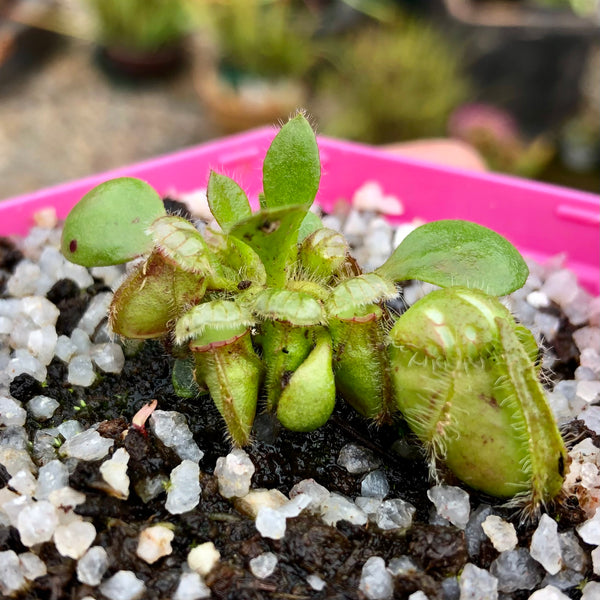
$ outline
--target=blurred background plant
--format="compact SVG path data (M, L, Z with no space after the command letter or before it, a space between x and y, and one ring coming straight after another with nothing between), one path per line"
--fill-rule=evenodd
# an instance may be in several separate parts
M461 49L459 44L440 33L434 26L414 18L396 18L390 23L371 23L347 34L330 46L331 68L322 73L319 82L319 98L324 107L322 119L324 132L336 136L374 143L383 143L443 135L448 117L452 110L469 96L469 80L461 68Z
M166 47L179 43L188 31L188 20L186 16L185 3L180 0L85 0L89 5L95 17L97 39L102 45L123 48L130 51L145 52L155 52Z
M303 106L313 118L321 133L368 143L396 145L403 140L421 140L423 153L436 137L448 148L457 137L492 169L597 191L600 181L597 158L584 168L570 161L573 155L597 156L600 99L598 25L598 0L239 0L0 0L0 143L0 178L4 183L4 196L117 166L260 125L276 123ZM106 78L96 70L99 44L107 48L100 56L130 60L119 77ZM155 78L150 59L137 56L143 50L159 56L166 77ZM47 144L54 139L70 139L68 161ZM433 160L444 159L431 150Z

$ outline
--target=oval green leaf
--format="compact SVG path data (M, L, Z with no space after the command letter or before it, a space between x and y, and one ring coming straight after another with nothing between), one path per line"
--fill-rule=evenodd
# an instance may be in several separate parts
M420 226L407 236L383 265L375 271L383 277L396 281L416 279L444 287L459 285L479 289L496 296L508 294L523 286L528 276L528 268L523 258L515 247L505 238L490 229L471 222L460 220L440 220Z
M63 230L61 248L63 255L72 262L88 267L120 264L152 251L153 241L146 231L153 221L166 213L162 200L155 190L148 184L136 178L123 177L107 181L90 190L70 212L66 219Z

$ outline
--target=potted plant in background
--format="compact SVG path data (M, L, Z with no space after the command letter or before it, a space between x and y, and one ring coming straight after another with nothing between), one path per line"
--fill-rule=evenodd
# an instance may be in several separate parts
M101 50L101 57L112 69L129 76L145 76L166 74L182 63L184 56L184 37L188 31L189 21L186 11L186 3L181 0L85 0L95 20L96 36Z
M233 132L275 122L290 115L299 106L306 105L307 87L303 79L315 60L315 48L312 38L314 27L312 16L306 9L289 1L257 0L218 0L205 7L208 33L214 37L213 57L202 63L197 71L196 84L202 102L224 132Z
M447 118L455 107L466 98L470 84L460 68L460 48L430 25L413 19L395 19L390 22L358 28L341 39L337 51L330 54L330 68L323 71L316 95L315 109L328 134L372 143L386 143L444 135Z

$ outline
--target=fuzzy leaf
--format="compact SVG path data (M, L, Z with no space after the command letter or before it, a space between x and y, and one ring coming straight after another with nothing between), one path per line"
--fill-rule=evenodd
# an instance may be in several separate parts
M213 215L223 230L226 234L237 222L250 217L252 213L249 202L245 193L239 185L232 179L224 175L211 171L208 183L207 190L208 204Z
M263 318L288 322L296 326L308 326L322 324L325 320L325 315L321 303L308 293L296 291L274 289L266 289L255 298L252 309Z
M258 254L264 265L267 275L267 283L276 286L282 286L286 278L285 268L294 260L297 249L296 242L300 225L308 210L308 205L297 205L271 209L264 209L254 214L249 218L236 224L229 233L246 243Z
M528 274L528 267L517 249L507 240L492 230L471 222L459 220L441 220L422 225L407 236L383 265L376 270L380 276L396 281L416 279L445 287L459 285L481 289L492 295L505 295L523 286Z
M306 237L323 227L322 221L319 216L314 213L309 211L302 222L298 234L298 244L304 241Z
M145 231L155 219L165 214L164 206L160 197L152 187L139 179L124 177L104 182L87 193L71 211L65 222L62 236L61 249L64 256L70 261L87 267L113 265L123 263L152 250L153 242Z
M319 153L315 135L309 123L302 114L298 114L284 125L273 140L264 160L263 169L264 207L273 208L302 204L310 205L314 200L318 189L320 178L320 166Z
M359 307L384 300L390 300L396 297L398 294L394 284L376 273L369 273L355 277L350 278L341 282L332 292L326 304L327 312L330 316L335 316L346 315L347 311L351 311Z

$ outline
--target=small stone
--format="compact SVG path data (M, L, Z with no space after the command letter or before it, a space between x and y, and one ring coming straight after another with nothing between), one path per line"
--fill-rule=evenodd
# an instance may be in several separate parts
M396 197L392 195L385 195L380 183L375 181L368 181L356 190L352 198L352 205L356 210L361 211L377 212L389 215L398 216L404 214L404 208L401 201Z
M35 554L31 552L21 553L18 556L22 573L25 578L32 581L47 574L47 568L45 563Z
M148 527L141 531L138 540L138 545L136 555L149 564L152 564L161 558L172 553L172 549L171 542L174 538L174 534L173 530L163 525L157 525Z
M64 421L57 426L58 431L66 441L72 438L76 435L83 432L83 428L80 422L72 419Z
M18 517L20 513L25 507L33 505L33 500L28 496L21 496L9 490L5 487L0 489L0 510L6 515L8 523L14 527L18 527Z
M77 352L77 346L73 343L69 337L64 335L59 335L57 341L55 348L55 356L67 364Z
M419 590L409 595L408 600L428 600L428 596L423 592Z
M374 520L378 527L383 530L400 529L407 529L412 525L412 521L416 510L414 506L407 502L401 499L389 499L381 503L375 514Z
M556 521L546 514L543 514L538 524L537 530L533 533L530 546L530 555L543 566L548 573L555 574L562 568L562 559Z
M48 496L48 500L61 512L64 513L71 511L77 506L84 503L86 500L86 495L67 486L51 491Z
M25 587L26 583L17 554L12 550L0 552L0 591L5 597L9 597Z
M224 498L241 497L246 495L250 489L251 479L255 471L255 467L246 452L240 449L235 449L225 457L221 457L217 459L214 474L218 477L219 491Z
M64 456L75 458L82 460L91 461L99 460L105 457L114 444L113 440L101 436L96 430L89 429L65 441L60 449L60 453Z
M536 290L528 294L526 298L527 303L537 309L541 308L545 308L550 306L550 301L548 297L545 293Z
M581 352L580 357L580 366L589 368L598 375L600 375L600 352L596 349L590 348L586 348Z
M85 387L91 386L95 382L96 377L92 362L88 356L80 355L76 355L69 361L67 380L69 384Z
M378 498L360 496L355 499L355 503L358 508L368 515L370 521L374 521L376 514L382 503L382 500Z
M514 525L495 515L490 515L482 522L482 528L492 543L495 549L500 553L512 550L518 545L518 539Z
M100 546L93 546L77 561L77 579L82 583L92 586L96 586L100 584L102 578L108 567L108 556L106 550Z
M0 465L1 463L12 477L22 470L27 470L35 474L36 468L32 461L28 451L9 447L0 446Z
M570 569L583 573L586 569L588 564L588 560L586 552L582 548L574 531L567 531L559 534L559 540L562 558L565 566Z
M533 589L541 582L544 575L544 570L531 556L526 548L519 548L502 552L490 565L490 573L498 579L498 590L505 593L512 593L518 590L529 590Z
M498 580L486 570L482 569L471 563L467 563L463 569L459 579L460 593L460 600L496 600L498 597Z
M383 558L377 556L373 556L366 561L362 568L359 589L370 600L387 600L392 598L394 586L392 576L386 568L385 562Z
M276 510L286 518L293 518L299 516L305 508L306 509L311 503L311 499L308 495L302 494L298 494L292 499L287 501Z
M597 546L591 553L593 572L596 575L600 575L600 546Z
M583 574L568 568L563 568L556 575L546 574L540 586L552 585L562 591L566 591L579 585L585 579Z
M49 541L52 537L59 522L58 516L55 507L49 502L45 500L26 505L19 513L17 519L17 528L19 532L21 541L25 546L30 547L43 542Z
M71 341L76 347L76 354L83 355L88 355L91 349L92 343L89 336L86 332L79 328L75 328L71 333L70 337Z
M585 584L581 598L581 600L598 600L600 597L600 582L590 581Z
M14 399L4 396L0 396L0 426L22 426L26 423L27 414L26 410L22 408L21 403Z
M460 600L460 587L458 577L454 576L446 577L446 578L442 580L441 585L442 596L443 600Z
M381 461L375 457L373 453L369 450L360 446L353 444L347 444L342 448L338 457L337 464L342 467L352 474L361 474L369 472L377 468L381 465Z
M321 505L321 518L326 524L334 526L338 521L345 520L357 525L363 525L367 523L368 519L367 515L352 502L346 498L333 492Z
M207 542L194 547L188 554L187 559L187 563L190 568L202 576L206 576L216 566L220 559L220 554L213 542Z
M37 481L30 471L26 470L21 470L8 480L8 485L15 491L22 495L33 496L35 492Z
M39 395L34 397L27 403L27 407L32 416L38 420L46 420L52 417L55 411L61 404L56 400L47 396Z
M577 418L583 421L588 428L598 434L600 434L600 406L587 406L581 413L577 415Z
M278 510L267 507L261 507L259 510L255 521L255 525L262 537L273 539L280 539L284 537L286 529L286 517L281 513Z
M21 312L28 317L37 327L42 328L48 326L55 326L60 313L59 309L49 300L43 296L30 296L21 299Z
M194 440L184 415L175 411L169 411L155 410L152 414L149 420L150 427L153 432L166 446L175 450L179 457L183 460L187 459L197 462L201 460L204 454L199 448Z
M384 472L380 470L376 470L367 474L361 482L361 495L367 497L372 497L382 499L388 495L390 488L387 478Z
M394 576L409 576L418 572L419 568L411 557L404 555L391 559L387 567L389 572Z
M560 306L566 306L576 298L578 288L576 275L571 271L567 269L560 269L551 273L546 279L539 291L543 293L549 298Z
M319 511L321 505L324 500L329 497L329 491L323 486L318 483L313 479L304 479L290 489L290 499L299 494L303 494L310 497L311 501L307 508L309 510L314 512Z
M600 327L587 326L575 330L573 333L573 339L578 349L582 352L588 348L596 349L600 348Z
M96 536L96 529L92 523L77 520L65 525L59 525L54 532L54 541L57 549L62 556L77 559L81 558L92 544Z
M124 366L125 359L122 347L118 344L109 342L93 345L90 355L94 363L104 372L116 374L120 374Z
M448 520L459 529L465 529L469 519L470 509L469 494L460 488L454 486L438 485L429 489L427 493L428 497L434 504L439 515Z
M13 357L9 362L7 366L6 371L11 381L20 374L26 374L30 375L39 381L44 382L47 376L47 371L45 366L36 358L27 351L23 349L18 349L13 353Z
M107 316L108 312L113 296L112 292L102 292L95 295L91 300L78 324L78 328L82 330L91 337L98 326Z
M546 340L553 340L560 329L560 320L557 316L547 313L539 312L534 315L534 329L540 332Z
M211 597L211 591L199 574L194 572L182 573L178 585L172 600L198 600Z
M134 485L135 491L142 501L142 502L147 503L162 494L168 486L169 482L168 478L161 474L158 474L153 477L146 477L138 481Z
M314 574L312 574L307 576L306 580L309 585L313 590L318 591L322 591L326 586L326 582L322 578Z
M265 552L250 560L249 565L251 571L254 576L260 579L264 579L272 575L276 568L278 561L277 556L271 552Z
M129 490L130 480L127 474L127 467L129 459L129 455L124 448L118 448L110 459L103 462L99 469L102 477L114 491L117 497L121 499L127 499L129 495Z
M577 382L576 393L576 397L588 404L594 403L600 400L600 381L590 380L581 380Z
M47 499L52 491L68 486L69 474L67 465L56 459L55 459L42 466L39 471L35 495L37 500Z
M588 544L599 546L600 544L600 508L597 508L592 518L586 521L577 527L577 532L583 541Z
M27 339L27 348L33 357L37 358L43 365L48 365L54 357L57 340L57 334L54 325L49 325L42 328L36 329L30 332Z
M187 512L191 510L198 505L201 488L199 481L200 473L199 467L196 462L189 460L185 460L171 471L169 487L165 507L171 514L179 514Z
M551 585L545 587L536 591L530 596L528 600L569 600L569 597L561 592L559 589Z
M236 509L250 517L255 519L261 507L269 507L273 509L278 509L288 502L288 498L283 493L276 489L252 489L244 497L235 499L235 505Z
M145 591L145 585L143 581L137 578L132 571L120 570L107 580L100 586L101 593L111 600L136 600L142 597Z

